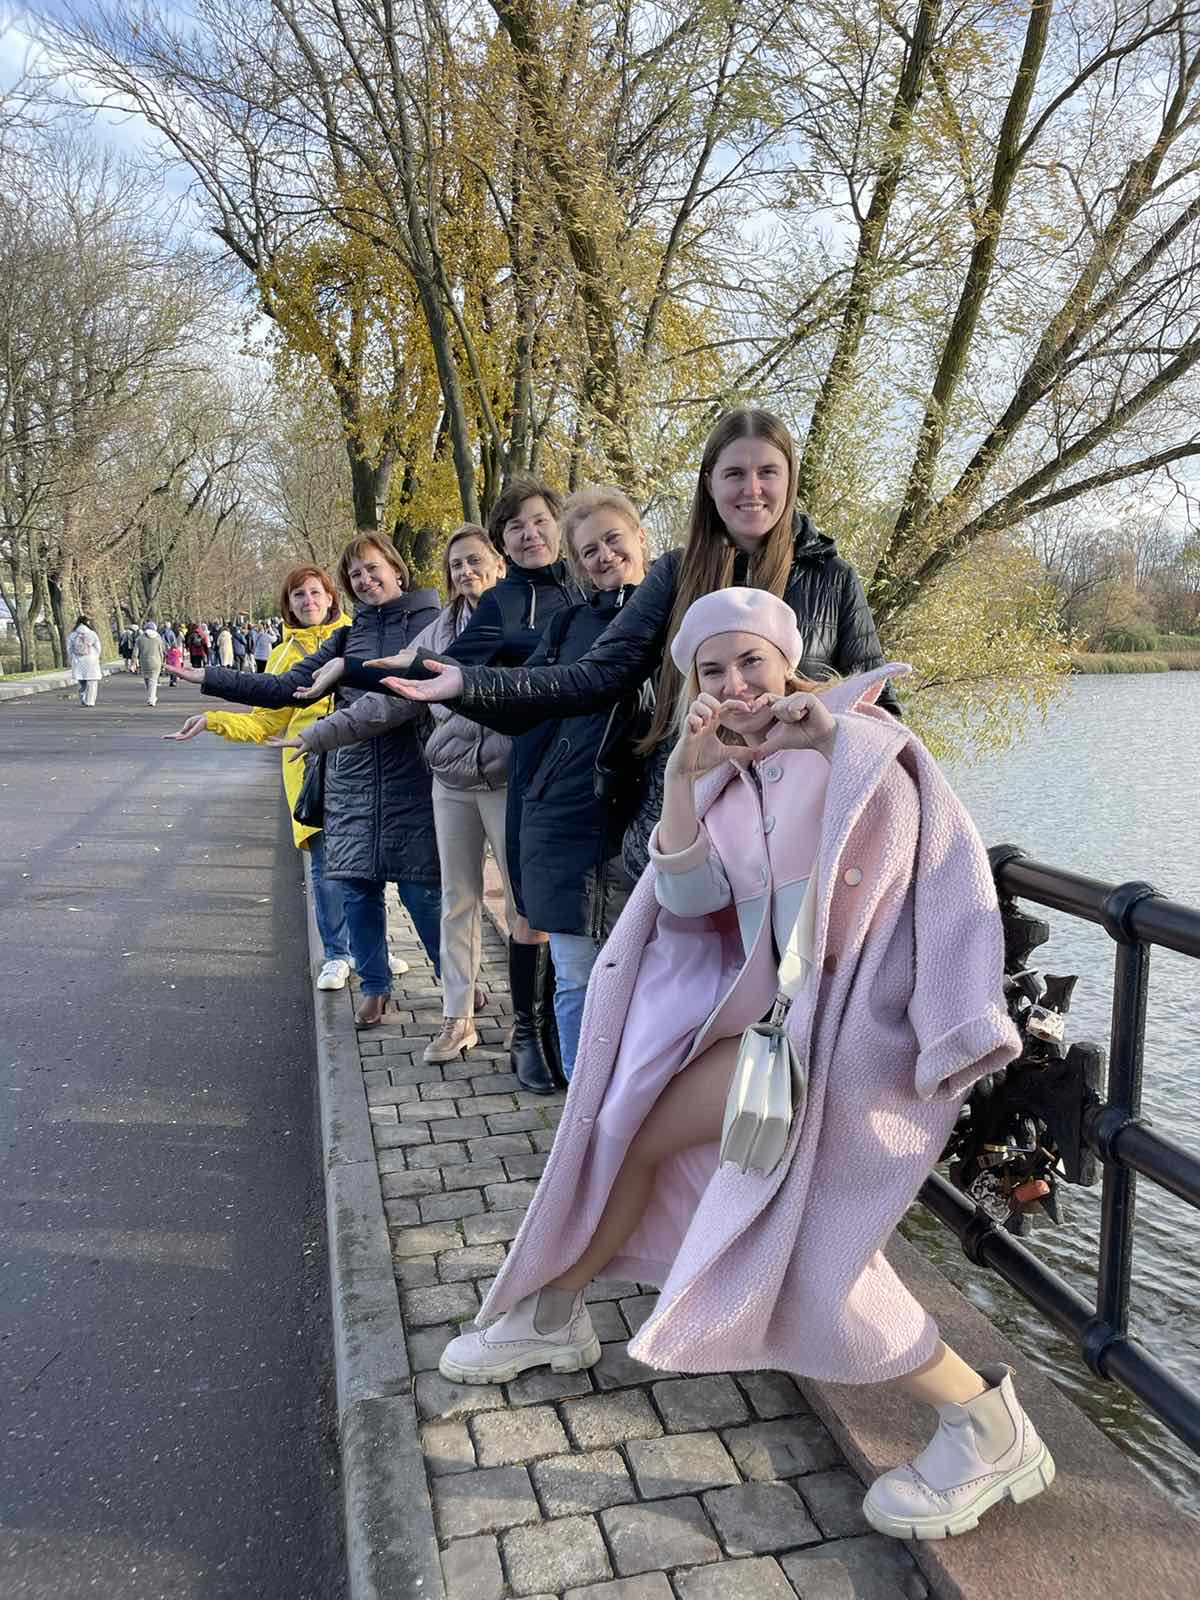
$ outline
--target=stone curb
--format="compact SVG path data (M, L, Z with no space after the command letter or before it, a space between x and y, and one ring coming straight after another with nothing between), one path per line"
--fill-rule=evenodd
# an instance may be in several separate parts
M443 1579L412 1393L412 1385L348 988L339 992L313 994L331 1284L344 1523L349 1600L444 1600ZM311 971L314 975L324 959L312 910L310 862L304 855Z
M74 687L74 680L70 670L59 670L33 678L9 682L0 674L0 702L23 698L49 690ZM124 662L101 664L102 677L124 672Z

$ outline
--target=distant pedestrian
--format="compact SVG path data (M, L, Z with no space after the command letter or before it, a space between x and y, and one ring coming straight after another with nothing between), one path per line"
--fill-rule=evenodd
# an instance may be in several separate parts
M256 671L262 672L266 671L267 662L275 646L274 633L265 620L254 626L252 637L252 652Z
M148 620L137 638L135 646L136 665L144 680L147 696L147 704L152 707L156 705L159 681L164 661L164 648L154 620Z
M239 672L243 670L247 653L247 643L245 631L240 623L235 623L231 630L231 641L235 667Z
M170 670L183 666L183 651L173 630L171 630L171 643L166 645L164 651L164 666L168 673L167 685L172 689L176 688L177 680Z
M198 668L204 667L207 663L209 651L209 643L206 632L201 624L189 623L185 635L184 644L192 666Z
M99 637L91 626L91 619L85 614L79 614L75 626L67 640L67 650L72 672L79 691L80 704L89 708L96 704L101 671L100 661L101 645Z
M226 667L233 667L235 662L231 630L226 624L222 624L217 635L217 657L220 665Z
M138 630L132 627L127 627L121 630L118 642L118 651L129 673L134 673L136 669L135 657L138 634Z

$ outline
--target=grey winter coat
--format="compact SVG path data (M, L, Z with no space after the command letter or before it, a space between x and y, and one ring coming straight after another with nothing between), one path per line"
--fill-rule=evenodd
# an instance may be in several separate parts
M328 751L378 737L415 720L425 708L432 712L433 726L425 745L425 759L433 775L448 788L459 790L499 790L506 787L511 740L457 714L449 707L438 703L426 708L386 693L363 693L346 705L303 729L298 735L307 751ZM436 654L446 651L470 619L470 611L454 600L417 638L415 644Z
M325 875L331 878L403 881L434 886L440 883L430 776L421 748L428 721L415 718L384 736L338 750L328 758L325 785ZM208 666L202 692L243 704L278 707L291 705L296 691L309 685L319 668L340 654L360 661L390 655L413 644L417 634L437 616L438 596L434 589L418 589L380 606L358 605L351 626L331 634L317 650L283 675L248 673ZM362 691L340 686L334 699L339 708L354 702Z
M156 677L162 673L164 654L164 646L162 638L157 631L142 630L138 635L132 651L138 664L138 671L145 677Z

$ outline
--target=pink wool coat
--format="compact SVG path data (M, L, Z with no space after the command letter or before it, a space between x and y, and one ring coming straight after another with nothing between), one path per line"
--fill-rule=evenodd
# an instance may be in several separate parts
M644 1220L605 1274L660 1286L657 1310L631 1342L630 1354L655 1368L686 1372L778 1368L826 1381L867 1383L904 1375L931 1357L937 1326L893 1273L880 1251L942 1150L970 1084L1016 1057L1020 1044L1002 999L1002 931L989 864L974 825L918 738L873 703L885 679L908 669L893 664L835 685L825 696L838 724L816 856L812 978L792 1004L788 1025L810 1074L807 1107L775 1172L763 1177L718 1164L716 1143L663 1162ZM787 880L785 829L763 828L763 803L785 812L789 764L802 754L786 752L779 784L764 802L753 780L728 763L696 784L697 814L728 873L739 911L686 920L659 907L652 865L643 876L596 964L587 994L580 1051L561 1124L538 1190L477 1322L485 1326L577 1260L591 1238L629 1143L666 1082L716 1039L734 1035L769 1009L777 980L769 917L763 914L748 952L737 927L747 925L744 900Z

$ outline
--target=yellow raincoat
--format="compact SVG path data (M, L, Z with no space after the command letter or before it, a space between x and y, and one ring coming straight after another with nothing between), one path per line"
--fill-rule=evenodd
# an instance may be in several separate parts
M258 708L248 712L208 711L206 717L208 730L231 741L262 743L272 736L289 737L330 711L333 698L328 696L314 702L296 704L276 709ZM265 671L274 675L282 675L315 651L332 632L351 623L347 616L339 614L333 621L307 628L284 627L284 638L269 656ZM288 759L303 752L285 748L281 751L283 781L289 814L293 811L304 774L305 761ZM299 824L292 819L294 843L302 849L310 837L319 830Z

